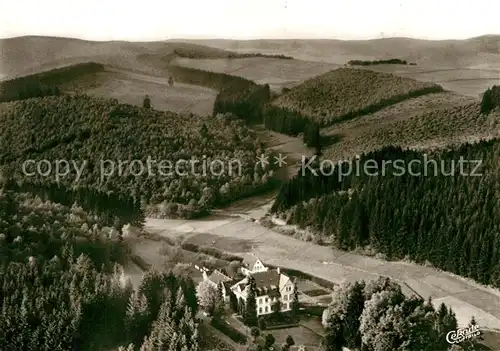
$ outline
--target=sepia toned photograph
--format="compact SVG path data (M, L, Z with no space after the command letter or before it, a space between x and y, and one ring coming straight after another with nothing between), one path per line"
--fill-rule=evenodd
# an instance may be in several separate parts
M500 351L500 1L450 1L202 0L121 2L104 1L17 0L0 5L0 351Z

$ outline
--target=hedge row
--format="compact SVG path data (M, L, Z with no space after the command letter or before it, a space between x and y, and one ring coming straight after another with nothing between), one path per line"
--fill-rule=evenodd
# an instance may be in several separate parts
M181 248L187 251L198 253L203 253L210 256L226 261L235 261L242 262L243 258L221 251L213 247L207 246L202 246L191 243L185 242L181 244Z
M227 323L226 321L215 318L213 318L211 322L212 326L226 335L234 341L241 344L246 344L247 342L247 337L239 331Z
M356 60L352 60L348 61L348 64L351 65L370 66L369 65L390 64L395 64L406 65L409 63L405 60L397 59L390 59L386 60L376 60L370 61Z
M323 314L323 311L327 308L324 306L310 305L306 305L300 309L300 312L303 314L307 314L315 316L320 316L320 318Z

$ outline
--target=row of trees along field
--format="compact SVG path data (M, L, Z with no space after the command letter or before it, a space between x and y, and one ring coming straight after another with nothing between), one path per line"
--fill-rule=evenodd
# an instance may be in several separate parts
M323 324L327 330L322 345L324 351L342 351L344 346L352 350L375 351L396 351L417 350L421 351L478 350L477 345L480 338L466 340L459 345L450 345L446 340L446 334L450 331L457 329L457 320L454 312L443 304L436 310L433 305L431 300L425 301L419 298L413 297L408 298L402 292L400 286L386 278L382 277L376 280L368 282L360 281L343 285L333 293L332 302L323 315ZM475 318L471 318L470 325L476 325Z
M419 152L390 147L364 155L357 159L330 167L324 162L315 159L310 170L306 167L295 177L283 185L270 212L276 213L302 228L309 227L315 232L316 239L333 242L338 249L352 250L363 247L384 254L390 259L410 259L421 263L428 262L437 267L500 288L500 209L497 205L500 197L499 163L500 141L495 139L474 144L466 144L448 151L437 152L426 155ZM464 160L461 167L459 160Z
M169 65L168 70L175 81L179 81L184 83L202 86L220 91L228 87L247 87L257 85L253 81L237 76L216 72L174 65Z
M172 273L150 271L145 274L138 289L134 290L119 264L125 260L128 251L122 242L107 235L97 219L78 207L67 207L22 193L16 193L2 189L0 193L0 320L0 350L62 351L75 350L111 350L123 345L122 350L160 351L193 351L203 349L203 344L195 317L197 306L194 282L188 277L178 276Z
M500 107L500 86L498 86L494 85L492 88L488 88L485 92L482 97L481 106L481 113L489 114L493 109Z
M225 86L218 94L214 103L213 114L214 116L220 113L231 113L241 118L250 123L259 123L263 121L264 106L270 101L271 95L269 85L258 85L254 83L250 84L245 82L241 83L237 81Z
M372 65L391 64L407 65L409 63L405 60L400 59L396 58L392 58L394 59L378 60L352 60L348 61L348 64L351 65L368 66Z
M38 97L57 95L62 95L59 86L70 80L86 74L99 72L104 70L104 66L97 63L90 62L88 63L76 64L35 74L28 75L0 82L0 102L12 101Z
M303 133L304 143L311 147L315 147L319 146L319 126L308 118L287 109L271 105L271 94L269 85L243 84L236 82L225 87L217 96L214 105L213 116L222 113L229 113L243 119L248 123L263 123L266 128L277 132L295 136Z

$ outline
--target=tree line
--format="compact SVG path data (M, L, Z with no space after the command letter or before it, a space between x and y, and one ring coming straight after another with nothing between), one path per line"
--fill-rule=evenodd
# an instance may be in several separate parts
M488 114L494 109L500 107L500 86L495 85L492 87L487 89L483 95L482 97L481 104L481 113Z
M0 82L0 102L14 101L46 96L61 95L61 90L59 86L70 80L85 74L98 72L104 70L104 66L100 64L90 62L88 63L76 64L61 68L16 78Z
M292 90L286 91L279 97L272 97L268 85L259 85L247 82L239 84L237 80L233 83L228 82L216 97L213 110L213 115L229 112L251 123L263 123L267 129L292 136L296 136L307 131L311 126L324 127L376 112L386 107L411 98L444 91L441 86L407 81L401 78L394 82L401 92L386 91L387 80L394 78L385 76L378 80L379 73L364 71L351 70L337 72L338 76L334 76L330 79L350 82L354 89L360 89L359 84L373 84L376 91L376 84L381 84L383 93L379 96L373 93L361 99L352 93L352 89L340 88L324 77L317 77L316 84L322 86L318 88L311 88L314 79ZM345 106L330 105L332 91L327 89L335 89L336 100L345 101ZM310 115L311 106L323 108L321 115L315 116ZM292 100L292 105L309 106L308 108L295 108L287 107ZM348 76L352 74L355 78L350 80ZM366 82L358 81L366 78ZM309 91L315 91L316 96ZM324 93L321 97L316 95ZM328 73L333 75L335 71Z
M338 164L331 168L324 165L321 173L321 159L312 160L310 167L283 185L270 211L285 217L289 223L312 229L317 239L331 242L338 248L346 250L365 248L384 254L390 259L410 259L420 263L429 263L438 268L474 279L481 283L500 287L500 238L498 234L500 215L499 208L495 205L499 197L498 156L500 149L500 140L494 140L471 144L466 144L451 150L429 154L392 147L385 148L362 156L347 163ZM393 164L398 160L405 165L414 164L411 175L408 170L403 174ZM459 174L459 159L471 161L463 165L464 171ZM482 176L471 175L474 171ZM415 166L415 160L421 164ZM424 175L426 166L428 173Z
M175 80L189 84L202 86L220 91L222 90L227 86L232 86L247 87L255 85L257 84L250 80L241 77L228 74L192 68L173 65L168 65L168 71Z
M235 115L249 123L259 123L263 121L264 107L270 100L271 94L269 84L261 85L231 84L226 86L219 92L214 103L213 111L213 115L230 113Z
M453 310L442 303L436 310L431 299L427 301L414 296L408 297L403 294L399 285L386 278L381 277L370 282L358 281L346 284L334 291L331 303L323 315L323 324L326 330L322 343L322 351L342 351L344 346L352 350L373 351L398 351L417 350L422 351L475 350L480 338L469 339L454 347L446 341L446 334L457 329L457 319ZM471 318L470 325L476 325L475 318Z
M394 58L393 59L379 60L352 60L348 61L349 66L350 65L367 66L372 65L389 64L393 64L408 65L408 62L405 60Z

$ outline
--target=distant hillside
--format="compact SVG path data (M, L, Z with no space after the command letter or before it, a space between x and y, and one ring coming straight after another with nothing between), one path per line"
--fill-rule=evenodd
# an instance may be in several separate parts
M442 91L441 87L435 84L422 82L407 78L403 78L390 74L361 69L341 68L308 80L290 90L273 101L272 105L281 108L298 113L323 126L365 114L371 113L394 103L416 96Z
M84 62L94 62L142 72L165 68L165 60L174 55L197 58L216 58L266 56L262 54L240 54L230 51L191 43L158 41L153 42L97 41L91 41L69 38L34 36L24 36L5 39L0 39L0 46L2 50L0 58L0 76L7 76L11 78L16 76L36 73L43 70L47 70ZM271 55L275 57L288 58L280 55Z
M465 97L454 93L445 92L422 96L404 101L385 108L375 113L357 118L323 129L321 132L325 140L329 140L331 145L325 145L323 152L328 159L335 160L342 160L390 146L421 149L440 148L492 137L500 137L500 111L495 111L488 116L480 114L480 102L473 98Z
M479 65L483 68L493 68L500 69L500 35L486 35L465 40L429 40L406 38L387 38L368 40L331 40L327 39L315 40L294 39L284 40L223 40L219 39L213 40L188 40L192 43L241 52L279 53L299 59L330 62L330 63L343 64L350 60L378 60L398 57L409 62L415 62L419 65L431 65L455 67L475 67Z

